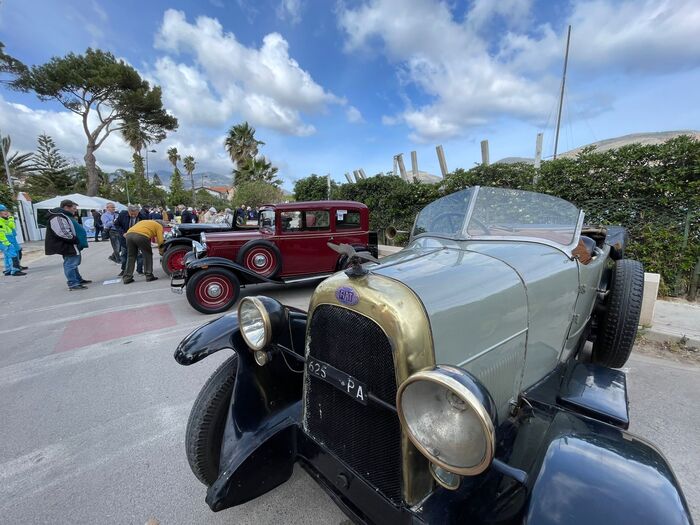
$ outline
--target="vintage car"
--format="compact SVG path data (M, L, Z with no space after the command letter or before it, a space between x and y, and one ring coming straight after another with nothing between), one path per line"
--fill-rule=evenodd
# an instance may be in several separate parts
M629 433L626 375L620 369L628 359L636 334L643 292L642 264L624 257L624 238L619 229L583 226L584 214L572 204L552 196L498 188L474 187L448 195L428 205L416 218L407 248L375 265L359 265L359 256L353 257L351 267L325 280L314 291L307 314L264 296L242 298L237 310L197 329L180 343L174 356L178 363L189 366L224 348L234 352L206 382L194 404L187 427L186 454L195 476L208 487L206 501L215 512L259 497L290 478L295 463L300 463L352 520L360 523L625 524L692 524L687 503L671 468L657 447Z
M244 230L257 229L257 226L250 226L236 223L232 224L228 222L222 222L218 223L210 223L174 224L165 235L165 240L163 254L161 257L161 265L164 272L169 276L176 272L184 270L184 261L185 255L193 249L192 244L193 241L199 241L201 233L215 233Z
M259 227L254 230L219 233L202 233L192 252L188 253L184 260L184 270L171 274L171 288L178 294L184 289L189 303L200 312L208 314L224 312L233 306L239 298L241 288L248 284L263 283L287 284L307 280L319 280L346 266L348 258L329 248L328 242L352 245L355 250L377 256L377 232L369 232L369 215L367 205L352 201L314 201L262 206L259 213Z

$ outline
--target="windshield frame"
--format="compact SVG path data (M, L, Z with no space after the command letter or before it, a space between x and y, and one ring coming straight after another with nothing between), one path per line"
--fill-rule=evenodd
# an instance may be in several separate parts
M423 210L416 215L412 226L410 242L416 239L424 237L434 237L460 241L507 241L530 242L549 246L564 252L567 256L571 257L573 251L578 244L582 227L584 222L585 213L578 208L578 215L571 243L567 244L562 244L552 240L541 237L534 237L518 235L497 236L495 235L471 235L467 233L467 229L472 217L477 201L481 186L472 186L463 190L472 189L472 195L461 227L458 234L453 235L436 232L423 232L417 235L413 235L420 214ZM528 190L516 190L525 192ZM538 192L528 192L531 193L540 193Z

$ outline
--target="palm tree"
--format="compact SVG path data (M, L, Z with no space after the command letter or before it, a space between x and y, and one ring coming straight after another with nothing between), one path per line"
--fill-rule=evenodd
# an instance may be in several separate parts
M20 154L16 151L11 156L9 153L11 146L11 139L9 135L2 138L1 144L3 157L7 159L7 163L10 170L10 174L12 178L22 179L34 171L33 160L33 153ZM7 181L7 175L5 171L5 163L0 161L0 181L4 182Z
M167 153L169 162L173 165L174 169L174 170L178 170L177 166L177 162L179 162L181 158L178 152L176 147L172 147L167 150Z
M183 162L184 168L190 178L191 182L191 187L193 199L196 205L196 199L194 182L193 173L196 167L196 163L193 156L189 155L183 158Z
M279 186L283 182L275 177L279 169L266 160L264 156L253 158L248 158L234 169L235 180L237 185L244 182L253 182L258 181L267 183L275 186Z
M232 126L229 130L225 142L225 148L231 159L235 164L238 169L247 159L252 159L256 157L258 153L258 146L264 145L264 142L255 139L255 129L246 122Z
M121 129L122 136L126 142L133 151L133 157L134 171L137 177L138 176L144 177L144 167L143 158L141 154L141 150L148 146L149 141L149 137L147 133L143 131L138 121L126 121Z

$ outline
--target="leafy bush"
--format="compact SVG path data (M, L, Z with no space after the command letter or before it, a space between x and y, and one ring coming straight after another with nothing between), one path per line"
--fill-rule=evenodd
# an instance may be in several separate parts
M370 207L370 228L381 230L392 224L399 230L409 230L416 214L424 206L437 198L473 185L504 187L534 191L555 195L571 202L585 211L587 224L617 224L627 227L631 236L626 256L642 261L647 271L660 273L662 277L661 293L678 296L687 290L693 267L700 256L700 142L685 135L657 145L631 144L615 150L599 152L592 148L583 149L575 158L562 158L543 162L538 173L532 165L526 163L479 165L469 170L457 169L439 184L410 183L390 175L382 175L339 186L333 193L333 198L357 200Z

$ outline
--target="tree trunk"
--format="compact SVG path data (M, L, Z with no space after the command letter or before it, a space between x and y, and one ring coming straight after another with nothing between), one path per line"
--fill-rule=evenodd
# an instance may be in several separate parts
M88 143L84 159L86 167L87 181L87 196L97 196L99 188L99 184L96 160L94 153L95 149L93 144Z
M197 204L196 199L196 194L195 190L193 173L189 173L191 181L192 192L193 204L195 205Z

